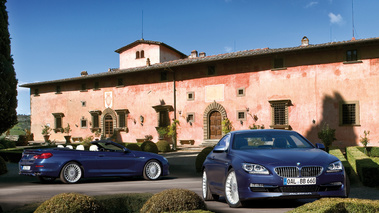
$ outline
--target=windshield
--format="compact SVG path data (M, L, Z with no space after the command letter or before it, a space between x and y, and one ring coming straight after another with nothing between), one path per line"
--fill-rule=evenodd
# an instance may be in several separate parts
M255 132L254 131L247 133L238 133L234 135L232 148L237 150L254 149L280 149L303 148L314 148L311 144L296 132Z

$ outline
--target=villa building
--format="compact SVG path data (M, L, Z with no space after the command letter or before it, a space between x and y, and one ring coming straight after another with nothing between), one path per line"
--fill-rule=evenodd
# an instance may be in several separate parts
M325 123L336 130L336 141L332 144L341 147L360 144L359 140L365 130L370 131L370 145L379 145L379 102L379 38L362 39L311 45L305 36L296 47L272 49L268 48L249 50L208 56L203 52L192 51L189 56L162 42L138 40L117 50L120 60L119 68L100 73L92 74L83 71L79 77L26 84L21 86L30 88L31 114L31 131L34 135L35 140L43 140L42 125L50 125L53 130L50 136L51 140L64 141L63 128L70 124L72 137L87 137L97 132L106 137L113 137L122 142L134 142L148 135L153 135L153 141L158 141L158 127L168 127L175 119L179 121L177 140L182 141L193 140L196 145L214 143L223 136L222 121L228 118L234 130L247 129L258 125L266 128L294 130L302 134L314 143L319 142L317 134Z

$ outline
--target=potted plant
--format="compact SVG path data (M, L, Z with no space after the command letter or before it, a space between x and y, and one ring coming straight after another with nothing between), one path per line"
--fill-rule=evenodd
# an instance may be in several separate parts
M47 141L48 143L49 139L50 133L52 129L51 128L49 125L44 125L42 129L42 134L46 143Z
M367 155L369 155L369 151L370 151L369 147L367 147L368 144L370 140L368 137L368 136L370 133L370 131L368 131L364 130L364 137L360 136L361 137L360 141L364 147L364 153Z
M180 125L179 120L175 120L177 119L173 120L173 121L169 127L168 125L167 131L168 129L167 136L173 137L172 138L173 146L173 150L176 150L177 133L177 125Z
M66 144L69 144L70 142L71 137L70 133L72 130L70 127L69 123L66 124L68 125L64 128L64 132L66 135L64 137L66 141Z
M166 136L168 131L167 132L167 127L156 127L157 131L159 135L159 140L163 140Z
M335 129L331 129L328 124L324 123L323 126L323 128L318 133L318 137L323 143L325 147L325 151L328 152L329 152L329 149L332 144L332 142L336 140L335 135Z
M96 129L95 133L94 131L95 135L95 139L94 137L95 140L100 140L101 138L101 136L100 129Z

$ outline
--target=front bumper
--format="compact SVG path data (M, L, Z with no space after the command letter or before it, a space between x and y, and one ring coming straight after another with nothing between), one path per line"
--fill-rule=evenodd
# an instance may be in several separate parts
M346 188L344 172L334 173L324 173L317 177L316 178L316 185L294 185L289 186L283 184L284 178L280 177L275 174L265 175L255 175L249 174L244 171L240 171L237 175L237 180L239 191L239 196L241 200L264 198L291 198L295 199L304 198L336 197L346 197Z

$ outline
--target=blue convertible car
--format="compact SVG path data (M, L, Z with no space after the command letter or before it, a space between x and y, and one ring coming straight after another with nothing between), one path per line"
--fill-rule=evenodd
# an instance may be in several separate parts
M293 198L348 197L349 191L349 182L341 162L338 158L323 151L324 147L322 144L316 144L316 147L301 135L293 131L277 130L243 130L229 133L222 138L207 157L203 165L203 175L202 182L203 198L206 200L217 200L220 196L224 196L230 207L241 207L248 199L269 198Z
M43 182L51 182L58 178L65 183L77 183L81 178L94 177L104 177L117 176L121 177L136 176L142 176L146 179L150 180L154 180L158 179L162 176L169 174L169 165L167 159L159 155L152 153L130 150L118 144L111 141L102 140L100 141L93 141L89 151L83 150L64 148L38 149L25 150L19 164L19 175L26 175L37 176Z

